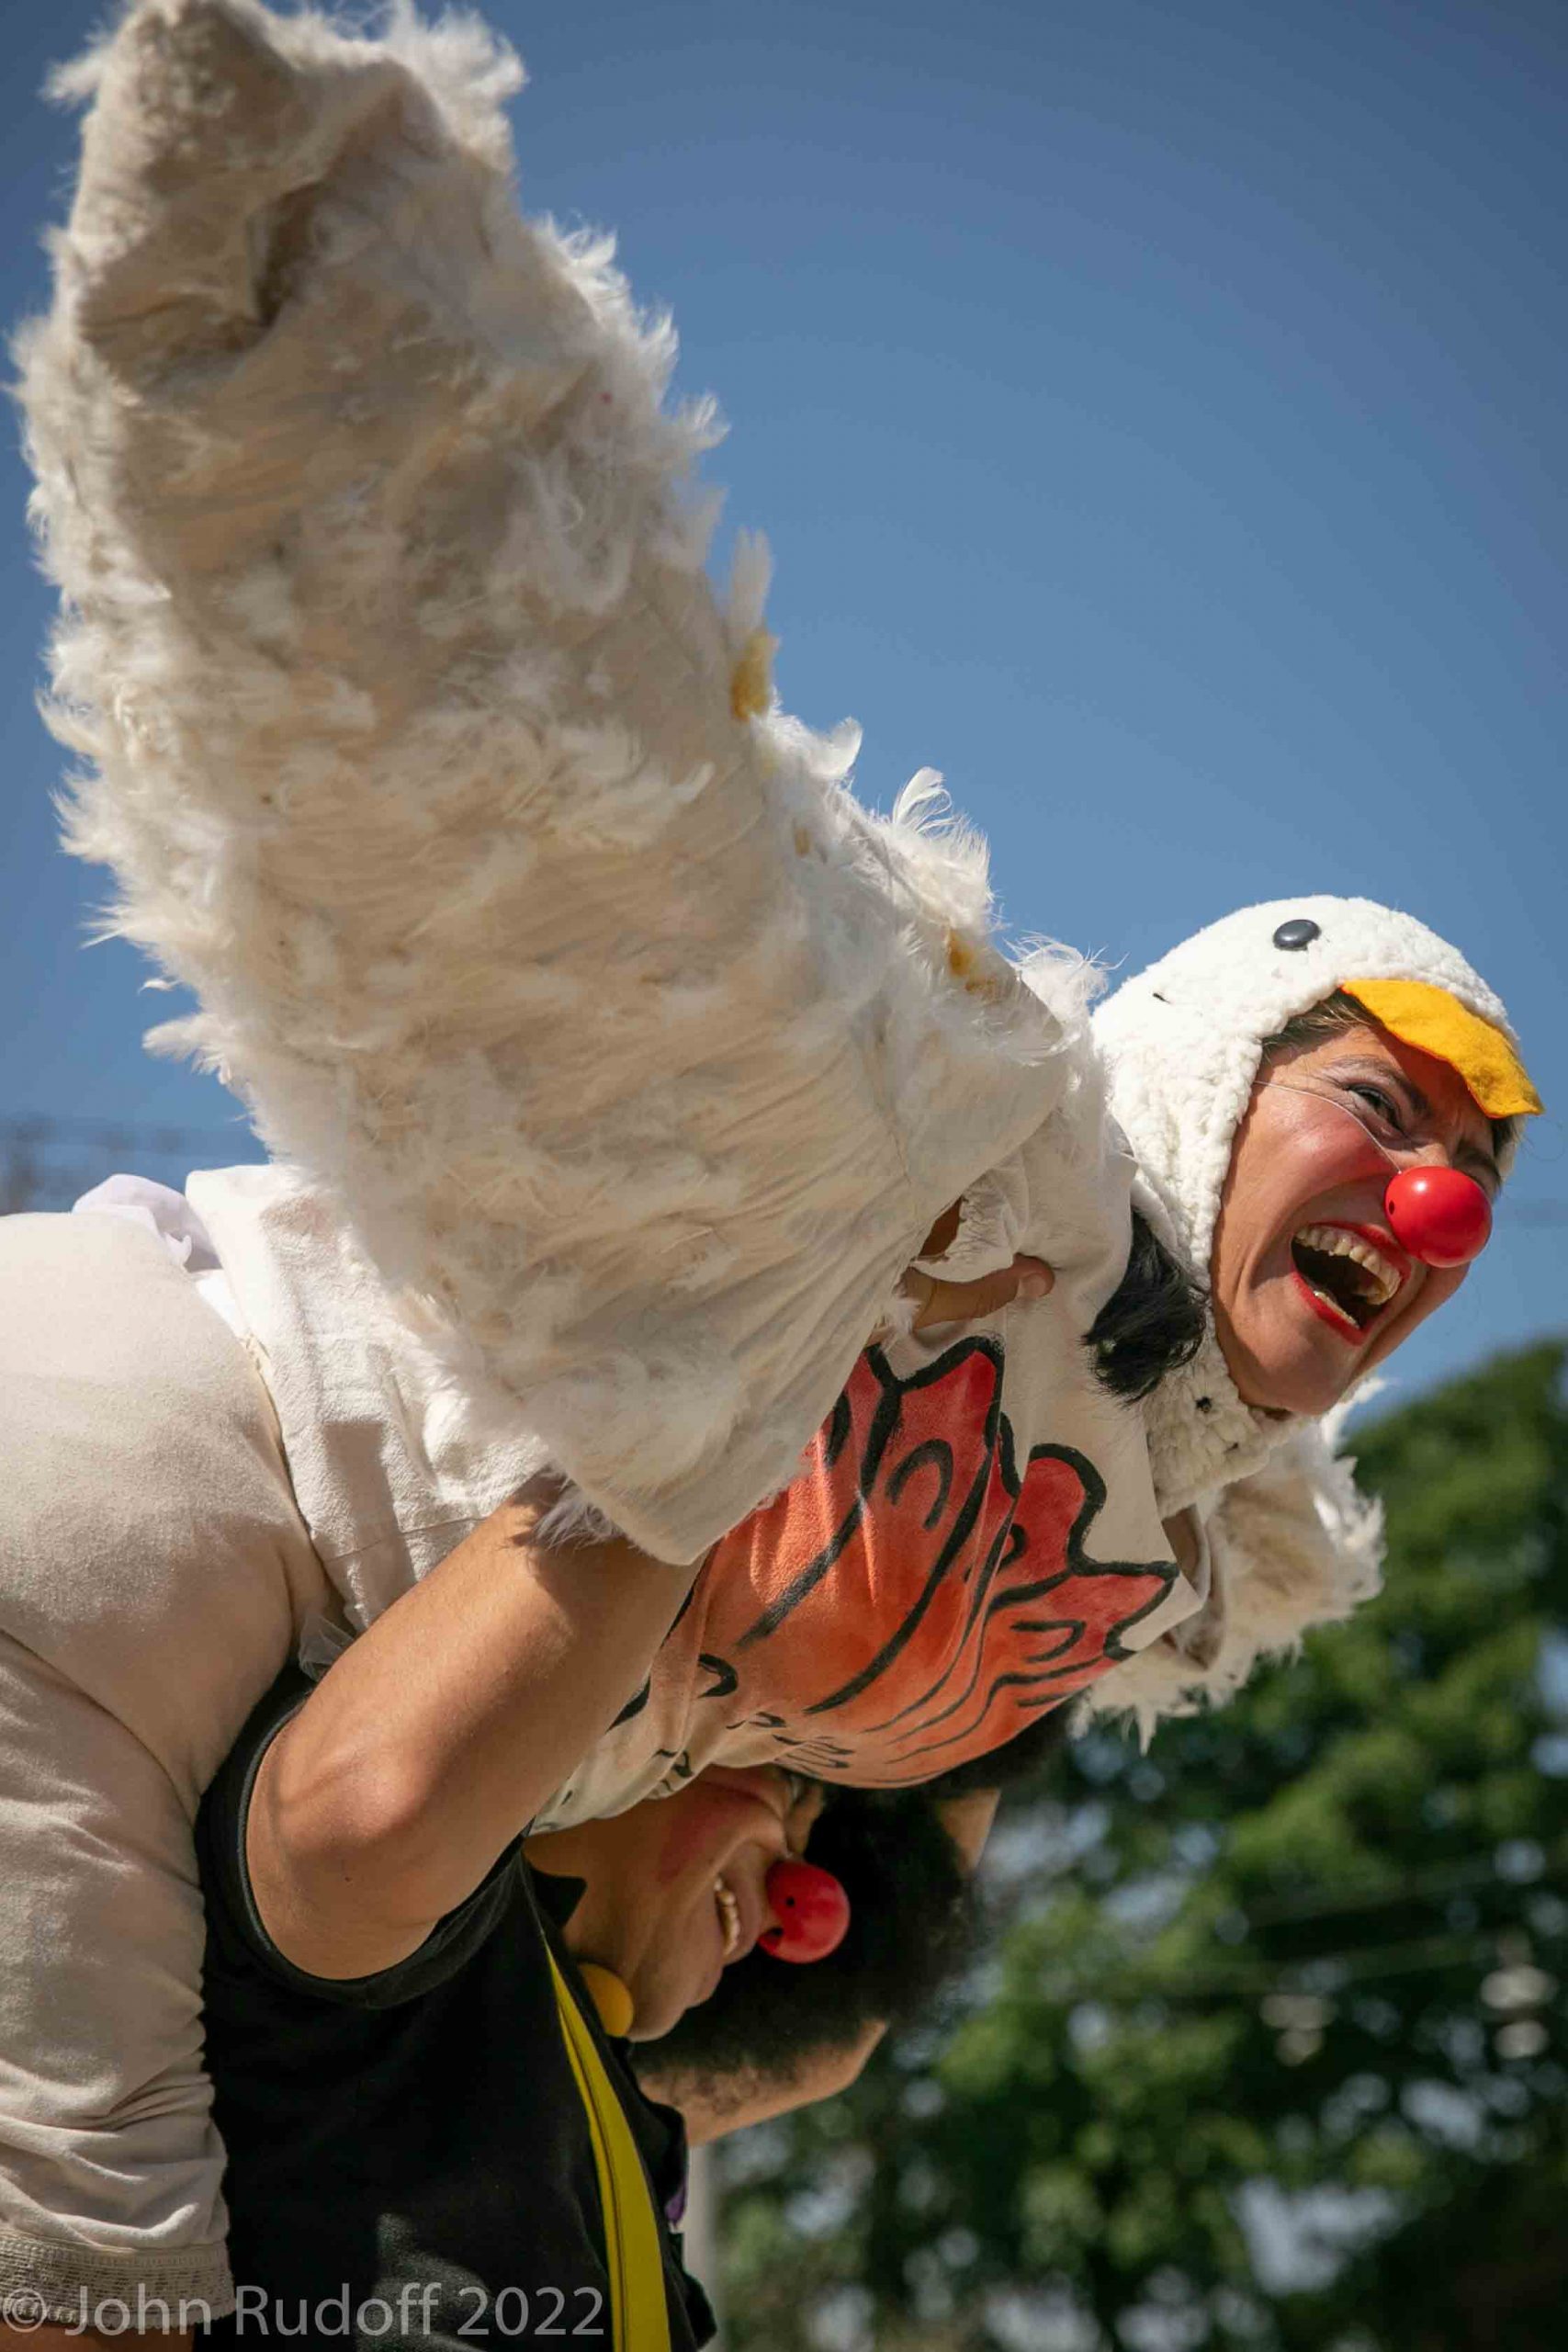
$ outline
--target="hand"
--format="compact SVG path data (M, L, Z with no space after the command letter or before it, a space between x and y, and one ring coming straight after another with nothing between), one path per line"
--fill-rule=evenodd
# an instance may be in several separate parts
M1038 1258L1019 1255L1004 1269L970 1282L946 1282L910 1266L900 1285L902 1295L916 1301L916 1311L909 1328L917 1331L938 1323L978 1319L1017 1301L1032 1301L1046 1295L1055 1284L1053 1270ZM924 1259L940 1259L952 1245L959 1229L961 1203L954 1203L936 1220L918 1253Z
M339 1978L373 1974L408 1956L471 1891L626 1704L683 1604L696 1568L657 1561L617 1536L558 1548L538 1537L555 1487L542 1478L521 1489L388 1608L340 1656L269 1747L255 1777L245 1833L253 1894L270 1937L288 1960L312 1975Z
M1051 1268L1036 1257L1018 1255L1008 1267L969 1282L945 1282L910 1267L899 1286L904 1295L916 1301L916 1311L910 1328L917 1331L939 1323L980 1319L1016 1301L1028 1302L1046 1296L1054 1285L1055 1276Z

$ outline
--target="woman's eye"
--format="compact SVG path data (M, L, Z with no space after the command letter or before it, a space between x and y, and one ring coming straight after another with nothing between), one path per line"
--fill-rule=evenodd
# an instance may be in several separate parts
M1385 1124L1398 1132L1403 1132L1399 1108L1393 1098L1376 1085L1365 1082L1355 1082L1348 1087L1348 1091L1371 1106Z

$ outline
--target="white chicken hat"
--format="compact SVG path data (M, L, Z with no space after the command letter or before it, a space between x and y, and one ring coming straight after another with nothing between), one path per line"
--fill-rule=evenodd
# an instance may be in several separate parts
M1235 1132L1248 1102L1264 1043L1288 1023L1338 990L1348 994L1394 1036L1450 1064L1489 1118L1537 1114L1541 1107L1501 1001L1458 951L1413 917L1366 899L1312 897L1248 907L1207 926L1118 989L1096 1013L1097 1037L1112 1069L1111 1095L1115 1114L1134 1144L1164 1223L1183 1257L1199 1271L1206 1268Z
M1204 928L1116 989L1093 1016L1114 1114L1134 1146L1141 1171L1134 1199L1168 1244L1205 1280L1231 1152L1269 1038L1337 991L1350 997L1393 1036L1450 1065L1490 1119L1527 1116L1541 1110L1502 1002L1455 948L1411 916L1364 899L1310 896L1245 908ZM1213 1539L1215 1579L1210 1606L1176 1644L1109 1679L1105 1702L1131 1706L1147 1722L1235 1689L1260 1652L1291 1647L1308 1624L1341 1616L1377 1588L1380 1548L1375 1509L1363 1503L1319 1423L1255 1411L1239 1397L1211 1323L1194 1362L1162 1383L1146 1408L1157 1497L1168 1517L1195 1503ZM1508 1166L1513 1146L1505 1138L1499 1163Z
M1450 1064L1488 1116L1497 1120L1540 1111L1502 1002L1458 951L1413 917L1363 899L1309 897L1247 908L1207 926L1118 989L1095 1014L1096 1037L1110 1067L1111 1107L1135 1150L1143 1178L1139 1204L1163 1237L1201 1277L1206 1276L1234 1137L1250 1098L1265 1043L1292 1019L1341 990L1399 1039ZM1156 1412L1156 1478L1165 1508L1178 1510L1209 1487L1227 1483L1271 1450L1281 1425L1241 1403L1212 1331L1197 1361L1165 1386Z

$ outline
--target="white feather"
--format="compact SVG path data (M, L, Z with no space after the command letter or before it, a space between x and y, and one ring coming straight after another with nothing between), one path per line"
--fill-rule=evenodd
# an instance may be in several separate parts
M519 217L505 105L523 82L514 53L469 17L426 25L399 4L379 40L356 39L312 10L275 17L251 0L140 0L58 89L92 103L73 214L55 242L56 300L17 345L44 558L62 594L49 716L84 764L71 785L67 843L116 875L115 928L198 1002L152 1040L228 1077L271 1150L322 1186L427 1348L570 1473L586 1499L658 1553L689 1558L786 1477L929 1225L987 1166L1005 1160L1069 1092L1088 1041L1025 988L992 943L984 844L936 814L926 778L879 822L848 791L858 730L819 738L767 706L764 546L742 539L726 613L699 570L712 508L691 472L719 430L711 403L668 404L676 343L668 319L639 314L605 238Z

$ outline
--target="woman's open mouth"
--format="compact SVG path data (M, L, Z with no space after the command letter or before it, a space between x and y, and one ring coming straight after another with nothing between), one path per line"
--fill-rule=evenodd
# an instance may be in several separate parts
M1386 1307L1398 1296L1409 1276L1410 1264L1364 1227L1314 1223L1299 1230L1291 1243L1296 1278L1312 1308L1347 1340L1359 1343Z

